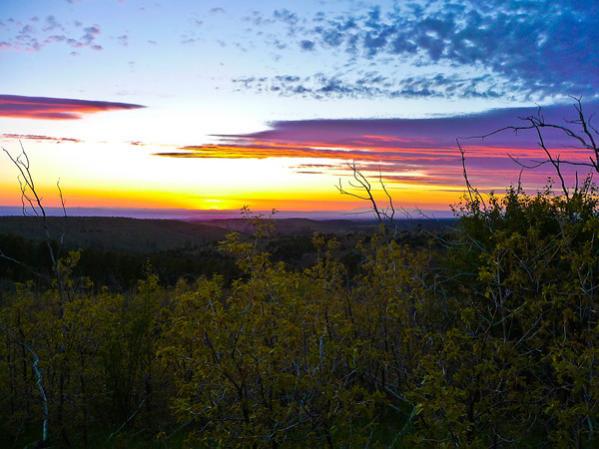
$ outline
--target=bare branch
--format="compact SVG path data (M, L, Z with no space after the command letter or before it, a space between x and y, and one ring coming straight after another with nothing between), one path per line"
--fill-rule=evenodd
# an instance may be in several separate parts
M470 201L472 203L476 200L482 204L486 209L486 204L484 199L477 189L472 186L469 179L466 166L465 152L458 137L456 138L456 142L460 153L463 175L467 190Z
M47 218L46 210L36 188L30 168L30 161L21 141L19 141L21 149L19 156L15 157L6 149L2 146L2 150L8 157L19 172L21 177L19 181L22 197L22 204L24 199L29 203L36 216L40 217L42 221L42 227L44 231L46 245L53 269L56 273L58 268L58 260L52 245L52 240ZM30 193L33 197L28 197ZM24 185L21 181L21 178L24 182Z
M547 164L551 164L560 182L561 190L566 198L570 199L570 191L567 185L562 169L564 165L575 167L587 167L599 173L599 150L596 137L593 133L599 134L591 123L592 116L587 118L583 110L581 98L571 97L576 102L573 106L577 115L574 120L565 120L566 123L578 126L581 130L576 130L570 127L546 121L541 107L537 107L537 114L519 118L526 123L520 126L508 126L500 128L483 135L470 137L466 139L479 139L483 140L506 131L517 133L521 131L535 131L538 145L542 150L546 157L545 161L534 161L528 165L509 154L510 159L523 169L536 169ZM543 134L544 129L551 129L559 131L576 142L582 148L591 152L587 162L582 162L562 159L560 154L554 155L547 144Z
M346 190L341 179L336 187L340 194L349 196L360 200L369 202L378 222L382 224L390 224L395 220L396 208L392 197L386 185L380 169L378 178L381 188L387 199L387 206L381 207L374 196L372 184L364 173L362 173L355 162L349 165L352 172L352 178L347 184L358 192Z
M530 121L536 132L539 140L538 143L545 153L548 159L554 167L557 174L560 180L562 190L565 196L569 199L569 192L565 182L565 180L561 170L560 161L560 157L558 154L557 158L554 158L549 150L546 145L541 131L541 127L531 117Z
M341 194L350 196L362 200L370 202L372 209L376 216L378 221L382 223L385 216L381 212L372 192L372 187L370 183L363 173L361 173L354 161L348 166L352 171L353 180L358 184L353 184L350 180L349 185L354 188L362 190L366 194L360 194L346 190L343 186L341 178L339 182L337 188Z
M57 181L56 185L59 193L59 197L63 213L63 222L62 233L61 231L59 250L61 250L64 244L64 239L66 232L66 221L68 217L66 208L62 189L60 183L60 177Z
M379 167L379 181L382 188L387 198L389 206L390 211L391 209L391 214L389 215L386 211L385 214L390 221L394 219L396 212L392 197L389 192L383 179L381 171Z
M538 161L534 161L530 164L526 164L512 154L508 153L508 156L511 160L522 168L527 169L535 169L547 164L552 163L548 160ZM564 160L566 161L560 161L561 165L565 165L585 167L593 168L594 167L591 163L583 162L578 162L570 161Z

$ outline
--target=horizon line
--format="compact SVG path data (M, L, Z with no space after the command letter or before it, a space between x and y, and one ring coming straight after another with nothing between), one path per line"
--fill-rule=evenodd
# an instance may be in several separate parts
M166 219L187 221L230 219L242 219L241 209L209 209L157 208L113 207L66 207L68 217L128 218L141 219ZM290 211L276 210L275 214L271 216L272 210L252 210L250 213L276 219L286 219L299 218L317 220L329 220L340 219L366 221L376 220L371 210L322 211ZM454 218L455 216L451 210L419 210L415 209L398 214L398 220L423 219L441 219ZM22 207L14 206L0 205L0 217L27 216L35 217L33 215L24 215ZM64 213L62 207L45 207L48 217L62 217Z

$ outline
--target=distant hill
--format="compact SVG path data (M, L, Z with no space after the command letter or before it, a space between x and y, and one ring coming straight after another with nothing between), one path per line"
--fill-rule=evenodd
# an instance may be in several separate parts
M345 220L341 219L333 220L316 220L300 218L291 218L287 219L275 219L273 220L277 234L286 235L311 234L315 232L326 234L343 234L365 232L371 232L377 228L378 224L372 220ZM455 223L455 219L407 219L405 220L397 220L396 225L399 229L407 231L420 229L435 230L439 230L451 226ZM212 226L216 226L225 229L245 233L251 233L253 229L252 225L246 220L242 219L216 219L201 222Z
M300 218L291 218L287 219L272 219L277 233L283 235L310 234L317 232L325 234L342 234L350 232L363 231L369 231L375 228L376 224L370 221L334 220L315 220ZM249 233L253 232L253 226L248 220L236 218L234 219L216 219L199 222L229 230L244 233Z
M130 252L147 253L201 245L211 242L222 240L228 231L220 227L199 223L171 220L94 217L69 217L65 220L57 217L49 217L48 220L53 236L60 236L64 225L65 233L65 246L72 247L92 248L104 250L114 250ZM39 218L31 217L8 216L10 217L0 217L0 234L9 234L35 240L44 238Z
M244 234L253 233L253 227L246 219L218 219L206 221L191 221L105 217L69 217L65 219L57 217L48 217L52 235L57 238L65 227L65 246L70 247L92 248L102 250L147 253L195 247L223 240L228 232L235 231ZM283 236L292 236L309 235L316 233L340 235L371 232L377 228L376 222L364 220L315 220L299 218L274 219L276 234ZM45 238L38 217L5 216L0 218L0 234L16 235L27 239L38 240ZM434 230L441 230L452 225L456 221L448 219L431 220L425 219L401 220L395 222L400 230L408 231L421 229Z

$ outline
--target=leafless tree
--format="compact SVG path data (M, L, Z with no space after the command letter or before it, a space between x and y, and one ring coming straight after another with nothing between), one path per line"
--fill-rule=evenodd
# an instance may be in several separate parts
M62 277L59 262L64 241L64 229L59 239L54 239L49 225L47 212L34 180L31 170L30 160L21 142L19 142L21 151L16 157L3 146L2 149L18 172L17 180L19 184L21 195L22 213L25 217L32 214L36 217L40 219L41 228L44 235L44 240L50 260L53 273L59 283L59 289L61 289ZM57 186L64 217L66 218L67 214L60 182L58 181ZM55 249L53 244L56 240L59 244ZM6 257L2 252L1 257ZM14 263L14 259L8 259Z
M60 310L61 318L64 313L64 305L68 295L61 260L61 255L63 247L66 227L66 221L63 224L63 228L59 238L55 240L49 225L47 212L33 177L31 170L30 158L19 140L20 153L15 156L5 148L1 147L2 151L6 154L18 173L17 180L20 188L22 212L23 216L33 216L39 219L48 255L50 260L52 273L51 277L39 272L20 260L8 255L0 248L0 258L16 265L31 272L38 278L49 282L53 280L56 284L60 297ZM3 326L2 331L12 340L27 351L32 356L32 365L36 386L39 392L42 412L42 437L41 442L43 446L47 445L49 437L49 403L39 356L34 347ZM58 180L57 185L64 218L66 219L67 215L62 189Z
M457 146L460 153L461 161L462 173L467 191L468 197L470 201L470 204L474 206L476 203L480 203L484 208L486 205L484 198L480 193L477 188L472 185L469 178L466 165L466 156L465 151L462 146L459 137L456 141Z
M393 199L388 190L383 178L382 173L379 172L379 183L387 199L387 206L383 207L378 203L374 196L372 184L357 166L353 161L349 166L353 177L348 182L349 187L355 191L345 189L341 177L336 188L341 194L345 195L369 202L378 222L384 225L392 224L395 218L396 210Z
M595 173L599 173L599 130L592 124L593 115L587 116L583 109L581 97L571 97L574 101L575 119L565 120L565 124L554 123L546 120L542 108L538 107L536 114L520 117L523 125L512 125L500 128L484 135L469 137L465 139L479 139L483 140L492 136L508 131L516 133L527 131L533 131L536 135L539 148L543 151L545 159L528 164L509 154L510 158L524 170L534 169L547 165L552 166L559 180L561 189L564 196L569 199L571 195L571 189L568 185L562 169L563 166L584 167ZM561 158L561 154L550 148L544 134L544 130L554 130L562 133L573 141L578 147L589 152L587 161L575 161ZM578 192L578 175L576 171L576 181L574 187L574 192ZM458 146L462 155L462 163L464 160L464 152L458 139ZM471 187L466 179L469 192Z

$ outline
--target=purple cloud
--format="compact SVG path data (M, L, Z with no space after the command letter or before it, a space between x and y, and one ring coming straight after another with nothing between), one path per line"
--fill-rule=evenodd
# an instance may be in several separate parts
M10 95L0 95L0 117L54 120L64 120L81 119L84 115L103 111L126 110L143 108L144 106L135 104L101 101L95 101L72 99L37 97Z
M355 161L366 171L382 174L391 181L410 180L421 183L461 185L461 160L455 139L460 137L467 152L468 164L472 170L472 180L482 187L491 188L504 185L517 178L519 167L510 157L515 157L525 164L544 159L534 132L505 132L483 139L470 137L479 136L503 127L520 123L518 118L537 113L535 108L509 108L468 115L420 119L352 119L283 121L273 122L268 130L248 134L232 135L218 135L220 142L216 144L187 146L175 151L156 153L164 157L189 158L222 158L239 159L290 158L307 160L297 165L298 172L339 174L346 171L348 163ZM561 154L562 158L577 161L588 161L588 150L574 146L575 142L560 131L547 129L546 138L555 154ZM547 122L564 123L565 118L574 118L575 110L568 105L546 107L543 112ZM538 187L546 181L551 172L548 167L530 173L526 180ZM588 116L599 110L599 101L585 106Z

